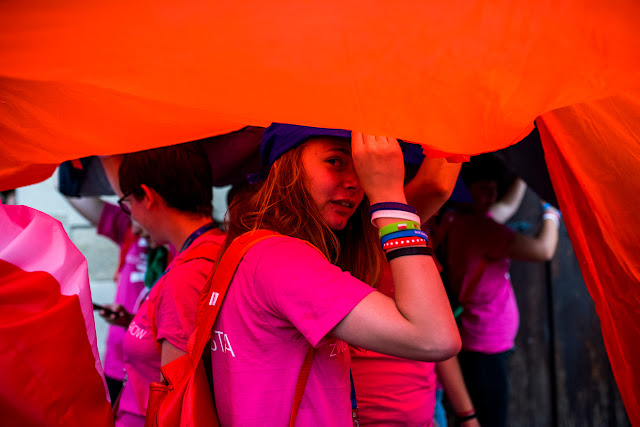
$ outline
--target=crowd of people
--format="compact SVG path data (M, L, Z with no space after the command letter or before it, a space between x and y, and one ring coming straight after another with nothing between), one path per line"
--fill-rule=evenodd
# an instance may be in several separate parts
M255 244L240 262L211 333L211 376L216 408L221 425L289 425L300 368L308 354L312 355L311 368L294 424L302 426L447 426L441 395L448 397L449 419L462 426L507 426L508 364L518 327L518 311L509 275L509 260L543 261L551 258L557 245L560 212L544 203L540 228L534 238L517 233L504 225L517 209L526 186L518 179L499 198L500 168L485 158L474 158L461 172L472 199L464 203L446 203L460 174L460 164L425 157L414 176L405 179L406 142L354 132L274 123L266 129L261 143L262 177L233 190L224 226L219 227L211 218L212 198L211 166L205 151L197 144L182 144L102 159L107 175L119 198L118 206L95 199L69 199L75 208L121 248L115 302L99 312L111 324L104 364L117 426L144 426L150 383L161 380L160 367L185 354L195 326L198 303L207 280L234 239L254 230L267 229L280 234Z

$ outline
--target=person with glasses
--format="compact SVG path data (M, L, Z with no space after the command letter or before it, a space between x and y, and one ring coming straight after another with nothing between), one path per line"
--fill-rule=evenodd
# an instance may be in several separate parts
M212 172L206 153L200 146L188 143L127 154L123 155L119 170L119 185L123 195L118 202L121 208L147 232L153 241L160 245L169 245L176 249L176 255L151 290L130 323L124 338L123 352L127 378L116 412L116 426L144 426L150 383L161 380L161 366L185 354L188 340L194 329L199 296L221 250L224 236L212 220Z

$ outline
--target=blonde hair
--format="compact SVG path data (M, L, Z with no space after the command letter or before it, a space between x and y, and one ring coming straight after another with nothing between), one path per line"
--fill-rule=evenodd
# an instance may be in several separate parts
M235 196L230 205L228 212L229 227L223 253L234 239L245 232L260 229L266 229L310 242L322 252L330 262L349 272L355 277L369 284L376 283L382 266L382 253L375 228L370 224L368 214L369 203L365 197L347 223L342 243L326 223L311 195L302 161L302 152L307 144L304 143L281 156L273 165L265 181L240 191Z

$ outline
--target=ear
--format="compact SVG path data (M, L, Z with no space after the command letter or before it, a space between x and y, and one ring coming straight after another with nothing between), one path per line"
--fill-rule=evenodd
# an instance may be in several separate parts
M144 184L141 184L141 188L144 192L144 196L142 202L148 211L153 208L159 206L162 201L161 197L154 189L150 188Z

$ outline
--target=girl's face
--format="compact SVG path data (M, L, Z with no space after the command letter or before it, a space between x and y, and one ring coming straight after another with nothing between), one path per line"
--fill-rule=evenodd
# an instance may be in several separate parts
M312 198L315 202L324 220L332 230L337 231L345 228L348 220L354 213L364 196L364 192L361 187L356 173L351 155L350 141L324 137L319 137L311 140L304 145L302 155L302 162L306 175L307 181Z
M497 200L498 185L497 181L477 181L470 185L468 188L473 200L474 211L481 213L487 212Z

